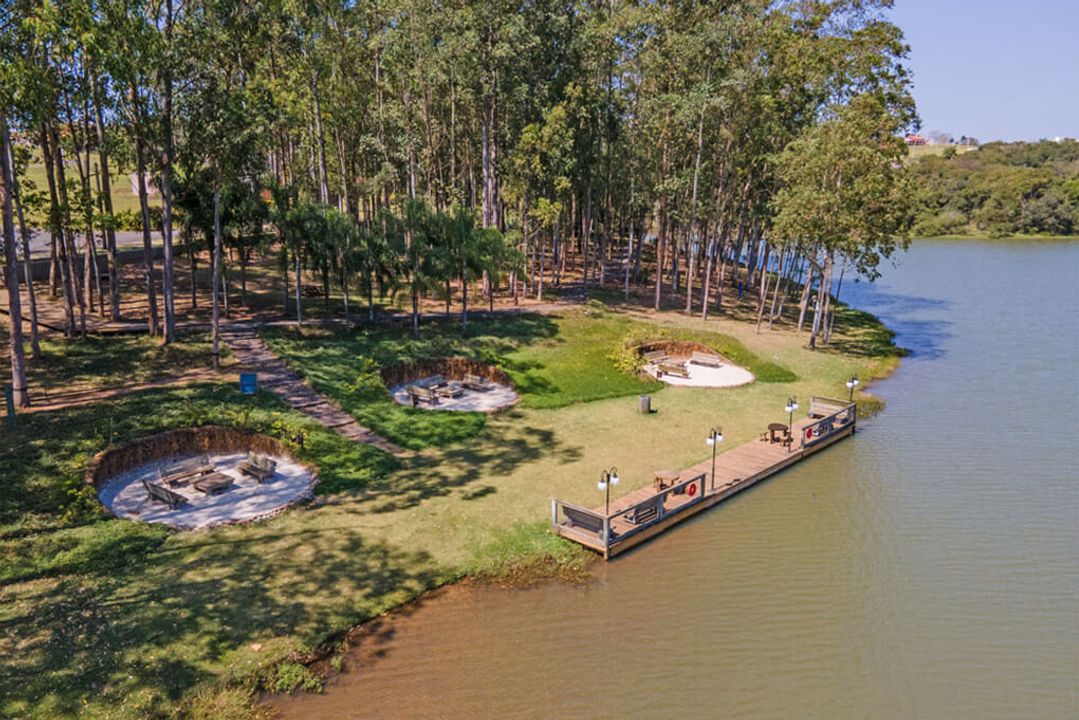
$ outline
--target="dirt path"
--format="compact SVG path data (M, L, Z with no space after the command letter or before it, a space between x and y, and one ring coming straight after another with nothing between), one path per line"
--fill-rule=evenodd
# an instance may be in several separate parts
M333 429L348 439L369 444L396 455L402 454L403 450L361 425L351 416L330 400L319 395L301 378L290 370L259 338L253 326L235 324L222 329L221 338L229 347L240 365L257 372L260 386L269 390L281 398L291 407L311 417L327 428Z

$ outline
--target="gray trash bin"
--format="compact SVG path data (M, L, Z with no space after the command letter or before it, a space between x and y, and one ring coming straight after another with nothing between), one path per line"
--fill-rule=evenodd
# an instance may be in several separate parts
M652 412L651 407L651 400L650 395L641 395L639 398L639 413L644 414L649 414Z

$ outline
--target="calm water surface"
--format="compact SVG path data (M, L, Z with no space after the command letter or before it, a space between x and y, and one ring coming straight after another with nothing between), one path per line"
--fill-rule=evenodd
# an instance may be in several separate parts
M1079 405L1079 244L948 243L917 243L876 285L845 285L844 298L883 317L913 354L893 377L873 389L887 401L887 411L847 441L609 565L597 564L594 581L580 588L554 584L526 591L453 588L382 627L325 694L279 703L286 718L675 718L1079 718Z

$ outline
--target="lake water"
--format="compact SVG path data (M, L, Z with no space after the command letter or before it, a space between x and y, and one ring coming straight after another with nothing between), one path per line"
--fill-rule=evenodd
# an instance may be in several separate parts
M450 588L379 627L325 694L276 702L286 718L713 718L1079 718L1079 380L1079 244L918 243L874 285L845 283L844 298L883 317L912 352L894 376L873 388L887 403L886 413L864 424L858 435L610 564L596 563L594 580L581 588L552 583L528 590Z

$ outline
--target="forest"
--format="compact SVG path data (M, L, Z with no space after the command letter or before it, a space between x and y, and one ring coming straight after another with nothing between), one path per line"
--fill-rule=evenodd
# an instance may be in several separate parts
M418 333L423 298L459 299L465 324L469 298L537 296L553 286L648 288L650 303L702 316L723 311L724 290L746 288L758 298L757 327L793 292L812 345L830 339L833 298L845 273L872 277L880 260L905 245L913 208L902 135L917 124L902 31L887 20L888 0L675 2L534 0L530 2L294 0L13 0L0 20L0 127L2 135L4 258L16 403L25 405L23 313L36 337L35 287L20 294L20 265L30 266L34 226L48 238L49 294L64 304L67 335L84 334L88 312L120 320L118 230L123 223L110 186L117 167L137 178L149 334L173 342L182 289L177 260L212 267L213 341L216 358L222 289L244 281L250 262L271 263L285 284L282 307L300 323L304 276L344 295L348 322L350 302L374 315L375 296L402 295L410 300L413 333ZM30 176L35 162L44 167L44 183Z
M925 237L948 235L986 235L996 237L1019 235L1067 236L1079 234L1079 140L1068 140L1030 143L988 143L971 152L959 153L948 147L943 154L921 158L911 165L911 181L916 190L916 214L913 233Z

